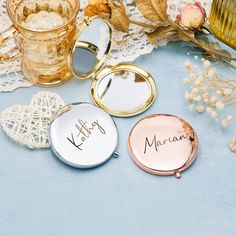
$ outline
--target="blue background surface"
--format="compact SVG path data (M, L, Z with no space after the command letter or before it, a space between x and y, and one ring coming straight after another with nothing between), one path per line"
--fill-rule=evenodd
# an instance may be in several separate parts
M185 88L181 81L187 73L183 69L184 60L188 59L200 65L200 59L194 61L193 56L186 56L188 49L182 47L180 43L176 43L160 48L149 55L144 56L133 62L146 68L156 79L159 92L156 101L149 110L138 116L130 118L115 118L120 136L118 148L121 156L117 159L112 159L102 166L91 170L81 170L68 167L54 157L50 150L30 150L22 146L16 145L1 131L0 136L0 236L13 236L18 235L31 236L68 235L99 236L114 235L137 236L142 235L155 236L160 235L169 236L173 235L180 236L236 236L236 155L229 151L227 144L230 137L236 137L236 127L231 126L226 132L205 115L195 115L188 111L187 104L184 99ZM154 113L169 113L178 115L185 119L195 128L200 140L200 150L197 160L191 168L184 172L180 181L174 177L160 177L145 173L135 165L130 158L127 151L127 137L132 126L142 117ZM17 103L25 105L30 102L32 95L42 90L46 90L60 94L66 103L82 101L91 102L89 92L90 82L73 79L64 85L56 88L46 89L35 87L24 89L19 89L11 93L0 93L0 111L7 107Z

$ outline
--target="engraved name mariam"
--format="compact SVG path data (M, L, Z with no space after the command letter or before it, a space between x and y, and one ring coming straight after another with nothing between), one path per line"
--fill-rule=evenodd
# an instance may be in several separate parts
M158 148L165 145L172 143L179 142L183 140L189 139L191 142L195 139L187 134L185 135L176 136L172 137L167 137L169 138L161 140L157 140L157 138L155 134L152 139L148 139L148 137L145 138L144 150L144 154L146 154L148 148L154 148L158 153Z

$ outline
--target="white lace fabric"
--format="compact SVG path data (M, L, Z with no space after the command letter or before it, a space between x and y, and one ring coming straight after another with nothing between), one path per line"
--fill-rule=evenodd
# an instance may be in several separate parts
M146 54L151 53L153 49L167 44L169 42L166 40L161 41L156 44L151 44L145 35L143 28L137 25L131 24L129 28L129 33L127 34L121 32L115 31L113 47L112 48L110 57L108 63L114 65L123 62L129 62L134 61L138 56ZM21 72L21 58L10 62L0 62L0 92L7 92L12 91L20 87L29 87L33 85L26 80ZM168 13L172 19L175 19L180 10L181 9L188 4L195 2L192 0L168 0ZM148 20L143 17L134 4L134 0L128 0L123 2L126 6L128 16L134 20L145 22L148 23ZM8 28L11 24L11 22L7 15L6 11L5 0L0 0L0 31L3 31ZM212 0L198 0L198 2L201 2L205 9L208 16ZM5 52L9 50L14 44L14 40L10 40L5 46L4 48L0 49L0 54ZM82 10L78 17L78 24L82 23L83 17L83 12ZM88 1L86 0L81 0L81 7L82 9L87 5Z

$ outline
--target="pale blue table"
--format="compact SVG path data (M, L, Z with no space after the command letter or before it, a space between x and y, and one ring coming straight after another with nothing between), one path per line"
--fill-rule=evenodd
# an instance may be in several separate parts
M183 64L186 58L198 63L192 56L186 56L187 49L177 43L157 50L151 54L140 58L135 63L147 68L156 79L159 90L158 96L153 106L143 114L132 118L115 118L120 134L118 150L120 154L119 159L112 159L102 166L91 170L84 171L68 167L55 158L50 150L29 150L24 147L16 145L0 131L0 236L69 236L73 235L86 236L173 236L236 236L236 155L230 152L227 146L228 139L236 135L236 127L232 127L226 132L212 122L206 115L200 116L194 115L188 111L184 96L185 89L182 83L182 79L186 74L183 69ZM144 116L153 113L170 113L178 115L190 122L195 129L199 137L201 145L199 155L193 166L183 174L179 181L174 177L159 177L145 173L136 166L129 157L127 150L127 136L134 123ZM73 79L65 85L48 90L60 94L67 103L79 101L91 101L89 95L90 82L81 82ZM24 104L29 103L31 96L41 90L38 86L26 89L19 89L11 93L0 94L0 110L17 103Z

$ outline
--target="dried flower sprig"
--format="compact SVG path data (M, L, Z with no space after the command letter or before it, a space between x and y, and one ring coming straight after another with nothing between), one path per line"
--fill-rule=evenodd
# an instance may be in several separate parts
M189 102L189 111L195 112L199 114L206 113L216 122L220 123L222 127L226 128L231 122L236 120L236 80L226 78L218 72L208 60L202 59L202 70L196 73L197 66L188 61L184 62L185 69L190 73L187 77L183 79L183 83L189 85L189 90L185 94L185 99ZM230 140L229 145L230 150L236 153L236 138Z
M185 68L190 74L189 76L183 79L183 84L189 84L190 90L185 93L185 98L190 104L189 109L198 113L208 113L216 122L220 122L223 127L228 127L229 123L236 119L236 80L233 80L226 78L218 72L208 60L202 59L203 68L200 72L196 72L196 66L187 60L185 63Z
M110 21L116 30L128 33L130 24L136 24L148 29L147 36L151 43L156 43L161 40L166 39L170 41L184 41L200 49L204 52L203 56L208 59L215 60L226 63L231 63L231 61L236 61L236 58L232 57L228 51L222 50L219 44L212 42L206 37L197 37L197 33L202 33L207 20L205 11L201 4L197 2L190 4L183 8L178 16L177 15L175 21L171 20L167 13L167 0L135 0L136 6L143 16L151 22L151 24L134 20L127 15L125 7L122 0L89 0L87 6L84 10L85 15L89 17L96 15L105 18Z

